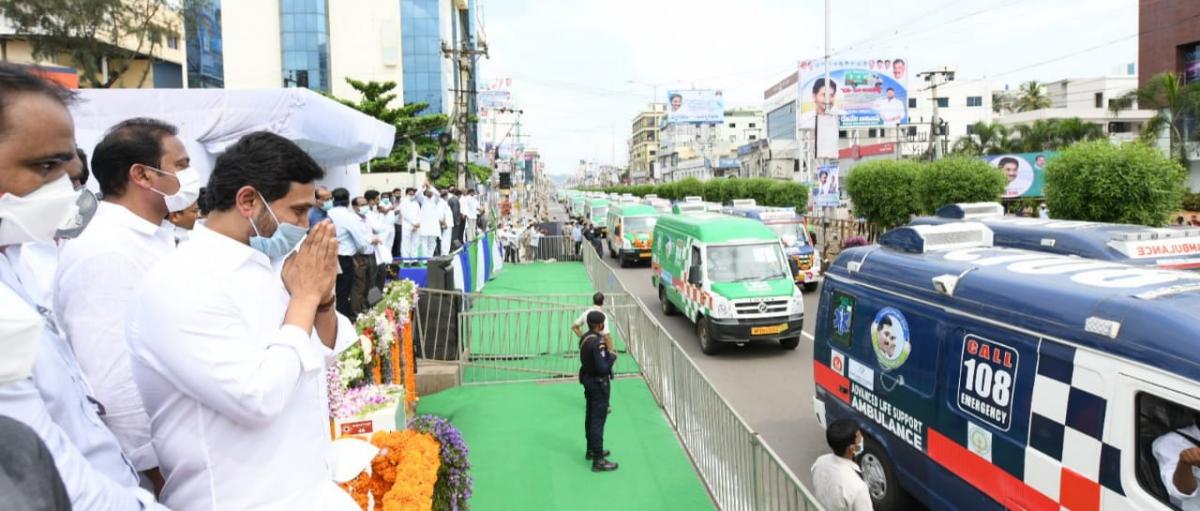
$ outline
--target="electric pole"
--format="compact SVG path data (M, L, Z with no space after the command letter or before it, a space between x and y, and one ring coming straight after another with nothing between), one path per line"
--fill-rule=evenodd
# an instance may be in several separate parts
M443 57L452 60L454 71L454 84L451 90L454 95L453 117L449 120L459 146L458 161L455 169L458 187L465 187L465 171L468 152L478 150L472 119L476 111L476 63L479 56L489 57L487 44L482 41L476 44L474 34L470 32L469 11L450 7L461 36L450 43L442 41L441 48Z
M945 123L939 118L939 97L937 91L938 86L945 82L954 81L955 71L949 68L944 69L917 73L920 77L930 84L926 90L931 90L933 104L930 131L930 145L927 151L934 159L940 159L943 155L943 145L940 139L946 129Z

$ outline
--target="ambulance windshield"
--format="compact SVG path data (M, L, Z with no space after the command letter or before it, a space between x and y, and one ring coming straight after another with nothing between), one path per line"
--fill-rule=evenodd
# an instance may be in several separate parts
M761 244L713 246L707 247L706 272L711 282L745 282L789 278L789 274L778 243L763 243Z
M785 245L789 247L796 246L802 246L807 245L808 239L803 233L803 228L801 224L797 223L774 223L765 225L778 235Z
M657 221L657 217L645 216L641 217L628 217L623 220L624 225L628 232L635 233L648 233L652 231Z

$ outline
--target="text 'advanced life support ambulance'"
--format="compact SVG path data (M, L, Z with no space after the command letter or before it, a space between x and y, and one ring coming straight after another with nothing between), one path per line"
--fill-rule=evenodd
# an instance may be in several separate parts
M944 206L932 217L918 217L911 223L915 225L936 225L961 221L975 221L987 226L994 232L994 244L1000 246L1040 251L1168 269L1200 269L1200 228L1156 228L1138 225L1105 223L1009 216L1003 214L1003 206L997 203L964 203Z
M608 213L607 224L612 234L607 238L610 258L619 259L622 267L641 262L649 262L651 257L652 232L660 213L651 206L628 202L611 205Z
M853 417L863 428L866 446L860 461L877 510L905 509L909 494L934 509L1125 510L1197 509L1197 500L1185 505L1177 486L1167 486L1183 449L1192 446L1179 432L1194 428L1200 406L1200 275L991 246L991 231L980 223L904 227L883 234L879 246L848 248L828 270L821 292L814 345L815 410L822 426L837 418Z
M670 316L680 311L696 325L696 333L703 351L710 355L718 351L720 342L742 343L755 339L778 340L785 349L794 349L799 345L804 313L802 293L794 284L778 237L762 223L748 219L706 212L661 215L654 230L652 257L652 284L656 287L664 313Z
M732 201L732 205L723 211L727 214L758 220L777 234L781 240L796 283L803 286L805 291L815 290L821 277L821 268L820 257L815 251L804 225L804 220L793 208L781 207L759 207L753 199L738 199Z

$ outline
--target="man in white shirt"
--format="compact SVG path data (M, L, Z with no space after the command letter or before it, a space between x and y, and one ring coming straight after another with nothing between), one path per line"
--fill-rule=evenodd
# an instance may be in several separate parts
M416 189L410 187L405 190L405 195L400 205L401 241L401 257L404 264L413 264L417 255L419 244L420 210L420 205L416 199Z
M879 102L876 106L877 111L885 125L893 125L897 124L903 119L905 111L905 107L901 101L897 98L893 87L886 88L886 98Z
M155 265L130 301L127 327L134 375L151 418L155 446L167 483L161 494L165 503L174 510L320 509L323 496L335 493L326 461L330 444L325 366L356 337L350 321L333 311L338 244L334 226L326 220L308 230L308 211L316 205L314 184L325 172L297 145L273 133L257 132L245 136L217 159L207 190L212 209L204 225L194 231L190 241Z
M587 316L590 312L597 311L605 314L605 319L600 333L603 335L606 346L610 352L615 352L610 333L607 324L607 318L608 314L603 310L604 296L603 292L596 292L593 297L593 305L584 311L574 323L569 327L576 337L581 337L587 330Z
M382 244L381 238L373 231L373 227L368 220L369 206L367 200L361 196L357 196L352 201L351 209L363 226L362 228L367 234L369 245L360 249L354 256L354 279L351 287L350 306L351 313L350 317L357 317L358 314L367 309L368 303L368 297L377 268L375 252L375 248Z
M73 123L66 106L72 95L17 66L0 63L0 156L0 341L3 345L4 361L0 368L0 413L28 425L48 447L74 509L159 509L149 492L138 488L138 473L100 417L103 412L83 378L73 352L48 304L38 303L20 279L16 249L22 243L53 244L55 239L67 236L63 229L79 230L88 222L75 216L87 209L74 206L93 198L87 190L75 191L66 172L76 156Z
M460 202L461 212L464 218L465 227L464 234L464 242L468 242L476 237L480 205L474 188L468 188Z
M444 190L441 193L441 199L439 202L439 208L441 219L442 230L438 240L438 248L437 253L441 255L448 255L451 251L453 247L453 242L454 216L449 201L450 196L448 191Z
M177 245L187 240L190 233L199 219L200 211L198 202L192 202L194 203L181 211L177 212L173 212L168 215L167 220L173 225L173 236Z
M388 265L392 262L392 249L393 243L395 214L392 210L390 202L385 205L381 199L381 194L375 190L368 190L363 194L367 204L364 218L370 231L380 239L380 243L374 246L375 270L370 279L370 284L382 290Z
M444 220L444 215L440 205L441 201L437 191L428 181L424 186L422 192L416 197L420 206L418 231L420 238L420 248L418 257L429 258L433 256L438 240L447 224Z
M367 228L365 222L351 208L349 193L345 188L338 188L332 191L334 206L328 213L328 217L334 224L338 245L338 259L340 271L336 279L336 306L338 312L349 317L355 317L357 312L352 310L352 291L355 283L356 265L362 264L362 258L358 255L371 250L373 237Z
M1184 511L1200 511L1200 415L1197 415L1195 425L1166 433L1155 440L1152 445L1152 451L1158 463L1163 484L1168 493L1171 503Z
M170 212L182 211L194 204L199 194L199 179L191 169L189 157L175 127L154 119L138 118L124 121L111 128L92 153L92 170L104 197L87 231L63 246L55 279L55 311L62 322L83 373L106 412L103 418L139 470L160 488L162 482L150 435L150 423L131 373L124 327L125 305L149 268L176 248L173 226L164 220Z
M826 430L826 439L833 452L821 455L811 467L814 495L824 508L829 511L869 511L874 508L867 485L861 477L861 469L853 459L863 451L863 438L857 424L852 419L839 419L831 422Z

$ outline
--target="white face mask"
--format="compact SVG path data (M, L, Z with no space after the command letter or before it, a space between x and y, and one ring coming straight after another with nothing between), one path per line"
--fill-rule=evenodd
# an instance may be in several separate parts
M20 298L14 291L4 286L0 286L0 352L5 353L0 359L0 385L22 380L30 376L41 337L45 319L31 306Z
M62 177L22 197L10 193L0 196L0 247L28 242L52 242L55 237L73 237L78 235L87 224L95 210L95 197L85 190L76 191L65 173Z
M177 192L169 195L151 187L151 189L163 196L167 207L170 212L177 212L182 211L198 200L200 189L200 184L198 174L195 170L188 168L171 173L149 166L144 167L161 174L173 176L179 183L179 188Z

